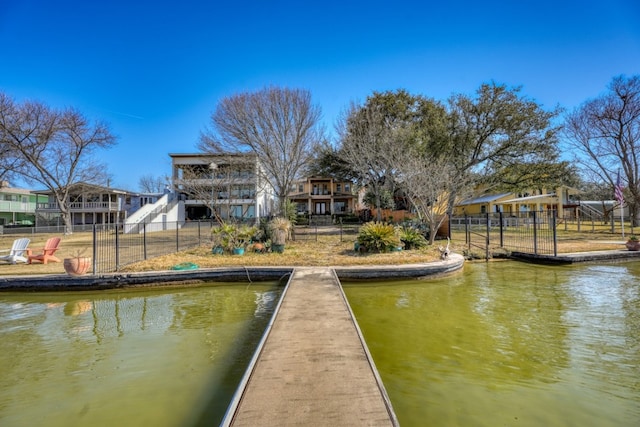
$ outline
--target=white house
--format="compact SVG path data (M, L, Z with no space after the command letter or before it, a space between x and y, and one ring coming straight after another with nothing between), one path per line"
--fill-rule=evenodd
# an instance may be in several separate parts
M184 154L174 153L170 155L172 162L172 175L173 189L178 195L178 199L184 203L185 219L194 220L209 218L248 220L269 216L274 205L274 191L266 179L263 167L255 154L220 154L190 153Z

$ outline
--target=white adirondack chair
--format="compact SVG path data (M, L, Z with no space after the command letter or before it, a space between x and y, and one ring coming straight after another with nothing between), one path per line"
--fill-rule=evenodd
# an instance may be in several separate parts
M15 239L11 249L0 250L0 252L9 252L9 255L0 255L0 261L8 262L12 264L16 264L16 262L22 262L27 263L27 258L26 256L28 252L27 248L30 242L30 239L26 238Z

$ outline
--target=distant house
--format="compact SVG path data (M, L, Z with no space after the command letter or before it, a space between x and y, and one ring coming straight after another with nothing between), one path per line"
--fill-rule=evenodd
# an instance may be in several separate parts
M501 202L510 198L514 197L514 193L500 193L496 194L485 194L477 196L464 200L456 205L454 209L454 216L462 216L467 215L471 216L495 212L499 212L502 206Z
M263 168L257 156L253 154L223 154L189 153L185 154L175 153L169 154L172 160L172 178L174 190L184 208L185 219L192 220L211 218L246 220L270 216L274 203L274 191L266 179Z
M32 226L35 224L36 210L36 206L38 195L32 191L27 189L15 188L9 187L5 181L0 184L0 225L5 226ZM48 199L44 196L40 196L40 201L45 201Z
M136 194L123 190L80 182L72 185L69 194L67 202L70 210L72 225L79 226L98 224L123 224L132 209L132 197ZM53 226L60 226L64 225L61 215L60 207L50 189L33 192L48 201L38 201L36 209L36 227Z
M299 180L295 182L290 189L288 197L296 206L298 214L332 215L349 214L355 212L355 201L357 201L357 196L353 194L352 184L347 181L340 181L325 177L310 177L303 180Z
M556 188L554 192L549 192L545 189L539 190L532 190L515 193L484 194L473 197L463 201L457 204L454 209L454 215L460 216L465 215L478 215L488 213L501 212L505 214L515 214L521 212L539 211L548 210L555 210L558 217L564 217L564 211L574 209L577 204L574 200L573 196L579 194L579 190L564 186Z
M147 205L157 203L166 193L136 193L131 195L131 201L129 215L137 211L141 208Z

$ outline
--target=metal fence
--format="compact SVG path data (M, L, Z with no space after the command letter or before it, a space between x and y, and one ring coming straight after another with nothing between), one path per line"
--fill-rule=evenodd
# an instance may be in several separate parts
M140 227L140 231L136 233L124 233L121 225L93 225L93 268L94 274L105 273L117 271L128 264L200 246L211 238L211 231L213 224L209 221L193 221L189 222L169 222L145 224Z
M556 210L532 211L506 215L500 212L475 216L455 217L450 220L451 230L464 231L465 235L465 243L471 251L473 247L484 249L488 259L490 248L497 247L514 252L521 252L535 254L557 256Z

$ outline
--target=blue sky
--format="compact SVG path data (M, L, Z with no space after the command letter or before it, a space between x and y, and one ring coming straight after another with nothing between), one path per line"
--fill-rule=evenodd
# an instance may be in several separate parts
M339 113L353 100L363 100L374 91L401 89L445 101L453 93L471 94L485 81L523 87L522 92L549 109L557 105L570 109L603 92L613 76L640 74L640 4L637 0L583 1L566 0L458 1L284 1L129 1L0 0L0 90L20 101L29 99L42 101L55 108L74 106L91 118L107 121L118 138L118 145L101 156L113 177L112 186L135 190L142 175L164 176L170 173L170 152L195 152L198 139L219 99L236 93L257 90L270 85L308 89L323 112L324 121L330 132Z

